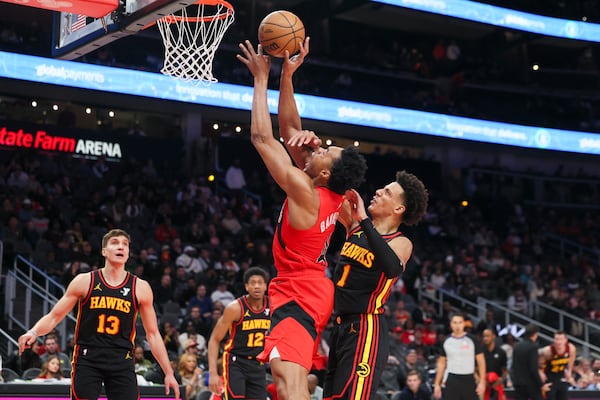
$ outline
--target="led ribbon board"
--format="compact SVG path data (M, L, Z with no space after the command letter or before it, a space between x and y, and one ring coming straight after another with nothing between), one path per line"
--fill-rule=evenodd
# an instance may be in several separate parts
M443 15L507 28L550 36L594 42L600 42L600 24L590 23L543 16L465 0L370 0L375 2Z
M593 133L517 125L434 113L298 94L296 99L301 117L343 124L349 124L383 129L513 146L600 155L600 135ZM0 52L0 77L57 85L131 95L243 110L251 110L253 91L251 87L221 83L216 83L209 86L195 85L162 74L73 62L5 52ZM278 91L268 90L269 109L271 113L277 113Z

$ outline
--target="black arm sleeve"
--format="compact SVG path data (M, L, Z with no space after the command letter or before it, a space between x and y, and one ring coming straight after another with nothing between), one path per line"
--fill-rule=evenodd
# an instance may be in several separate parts
M340 251L347 238L347 231L345 226L340 222L336 221L335 229L330 238L329 246L327 250L327 254L334 254Z
M372 222L368 217L360 222L360 224L368 240L377 263L387 277L395 277L402 273L404 269L403 263L389 245L375 229Z

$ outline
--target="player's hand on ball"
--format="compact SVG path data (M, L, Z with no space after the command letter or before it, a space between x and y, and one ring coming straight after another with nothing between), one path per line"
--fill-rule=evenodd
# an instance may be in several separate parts
M299 42L299 53L290 57L289 51L285 50L284 54L284 60L282 64L282 75L287 74L291 75L302 65L304 60L306 56L309 52L309 47L310 37L306 37L304 42Z

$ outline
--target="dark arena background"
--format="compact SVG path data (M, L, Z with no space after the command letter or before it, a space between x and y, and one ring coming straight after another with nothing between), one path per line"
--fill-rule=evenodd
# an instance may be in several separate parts
M186 81L161 74L166 50L158 27L149 23L190 3L167 0L108 1L106 17L77 14L91 3L75 1L72 11L38 8L0 0L0 351L2 362L1 398L67 398L69 385L37 381L17 351L16 339L52 307L76 274L102 267L101 240L105 231L119 226L132 234L131 256L126 267L151 283L162 335L167 324L184 334L189 325L189 307L199 285L211 296L222 279L235 297L243 295L242 271L256 264L275 274L271 249L274 226L284 198L249 140L252 76L236 58L239 43L247 38L256 44L258 26L263 17L274 10L289 10L301 19L310 38L310 53L293 78L304 129L314 130L328 145L357 146L368 162L367 179L358 190L366 201L401 169L421 177L430 193L428 212L422 224L402 228L414 244L414 253L386 305L391 349L379 392L381 399L397 399L409 369L416 368L430 390L441 340L448 332L448 316L453 310L467 313L467 329L480 338L484 328L493 327L511 365L512 346L520 340L525 325L534 321L540 328L540 345L550 344L556 331L565 331L578 351L569 398L600 398L600 94L600 0L479 0L250 0L231 1L235 17L207 65L218 82ZM160 397L161 372L154 365L138 370L142 398ZM213 304L203 318L198 347L199 366L206 372L206 341L221 310ZM274 58L269 83L269 104L277 136L277 104L281 59ZM56 329L62 352L70 356L75 319L71 314ZM154 361L139 323L137 339L151 365ZM186 338L170 351L175 368ZM410 348L417 351L417 362L406 361ZM513 396L510 377L504 381L509 399ZM185 270L196 259L201 273ZM313 371L322 381L323 369Z

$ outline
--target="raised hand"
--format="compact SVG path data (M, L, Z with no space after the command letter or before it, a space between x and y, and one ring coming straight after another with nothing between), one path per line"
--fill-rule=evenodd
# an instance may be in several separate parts
M346 191L345 196L348 201L349 201L350 205L352 219L357 222L361 221L368 217L365 207L364 202L362 198L356 190L353 189Z
M239 46L243 54L243 55L237 54L236 58L246 65L254 77L255 78L264 78L268 79L270 68L271 60L270 56L263 54L262 45L258 45L255 52L254 47L250 41L246 40L244 43L240 43Z
M299 53L291 57L289 55L289 51L285 51L284 59L282 65L282 75L292 75L302 64L306 56L309 52L309 47L310 37L306 37L304 43L300 42L300 48Z

